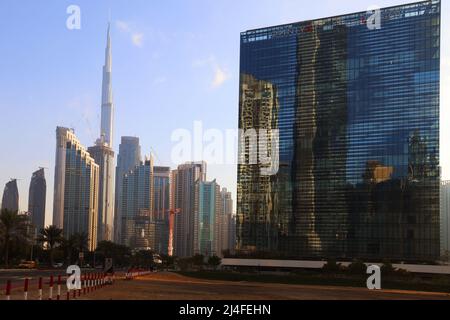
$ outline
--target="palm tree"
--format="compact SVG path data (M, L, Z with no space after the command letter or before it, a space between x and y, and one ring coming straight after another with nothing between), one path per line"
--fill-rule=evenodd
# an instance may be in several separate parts
M72 235L71 239L72 239L74 243L74 247L79 253L88 251L89 243L89 236L85 233L77 233L73 235Z
M64 252L64 255L66 260L66 264L68 265L72 264L72 259L73 253L75 250L75 245L73 237L68 238L70 239L63 238L61 244L61 248Z
M89 243L89 236L85 233L77 233L73 235L72 235L70 239L73 242L74 248L78 253L79 257L80 255L80 253L84 253L84 252L88 251ZM80 263L82 264L81 260Z
M208 260L208 265L209 265L214 268L215 272L217 270L217 266L218 268L221 264L222 259L220 257L216 256L210 256Z
M28 233L29 221L27 216L18 214L18 211L13 211L6 209L2 209L0 213L0 239L4 246L4 258L5 266L8 267L9 265L9 259L10 247L13 242L23 242L28 240Z
M60 245L63 240L63 230L53 225L52 225L40 231L40 235L38 237L38 241L44 243L48 244L48 246L50 253L50 263L53 268L54 262L54 249L59 245Z

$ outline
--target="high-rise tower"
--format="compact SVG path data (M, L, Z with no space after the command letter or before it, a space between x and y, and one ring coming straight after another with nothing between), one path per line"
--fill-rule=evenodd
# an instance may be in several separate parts
M101 124L100 138L102 142L111 148L113 148L113 132L114 110L112 87L112 52L111 45L110 28L109 24L107 35L107 45L105 53L105 64L103 68L102 96Z
M122 194L122 187L123 179L124 175L133 169L141 163L141 148L139 142L139 138L135 137L122 137L117 160L115 187L115 209L114 218L115 222L114 226L115 236L115 241L120 244L121 240L121 223L122 221L121 216Z
M383 9L376 13L366 11L243 32L241 38L239 129L247 133L264 131L255 142L240 139L241 152L237 183L237 249L248 255L264 253L266 257L322 260L333 259L380 261L430 262L438 259L440 254L439 169L441 4L441 0L429 0ZM267 163L252 164L251 158L266 149L263 155L279 165L277 172L267 175ZM382 23L375 27L373 21L378 14ZM271 132L280 139L266 139Z
M17 184L17 180L15 179L11 179L5 186L2 201L2 209L7 209L11 211L18 211L19 209L19 197Z
M34 226L38 230L42 230L45 226L46 197L46 185L45 172L43 167L37 171L33 173L29 189L29 197L28 210L31 217L31 220Z
M108 25L107 40L107 44L105 54L105 64L103 68L102 100L101 121L101 127L100 138L96 141L96 145L88 149L89 152L99 166L99 191L98 222L98 236L97 241L112 241L114 238L114 188L115 166L115 157L113 149L113 126L114 110L112 88L112 59L110 29Z
M56 150L54 187L53 224L64 231L63 236L67 238L77 233L82 233L87 234L89 238L89 242L88 246L90 251L95 250L97 243L98 206L99 182L99 167L86 149L77 138L73 130L66 128L58 127L56 131Z
M207 166L205 162L191 162L179 166L177 170L173 174L174 191L173 200L174 208L180 209L180 213L175 217L173 241L174 247L174 254L179 257L190 257L194 255L194 251L195 214L195 187L196 183L206 181L206 174Z

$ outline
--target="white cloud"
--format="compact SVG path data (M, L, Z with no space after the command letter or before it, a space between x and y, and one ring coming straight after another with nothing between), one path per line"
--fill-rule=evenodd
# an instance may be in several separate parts
M210 56L208 59L198 60L194 61L193 65L194 67L198 67L209 66L213 72L213 77L211 83L211 87L215 89L221 87L230 77L230 75L227 69L218 63L216 58L214 56Z
M118 20L116 22L116 26L119 31L130 36L130 39L133 45L139 48L143 46L144 40L144 34L141 32L137 32L133 26L129 23L124 21Z
M214 88L218 88L219 87L228 79L228 75L226 71L219 66L217 66L219 65L215 66L215 73L214 78L212 83L212 87Z
M144 46L143 45L144 35L141 33L135 33L131 35L132 42L135 46L140 47Z
M131 31L131 29L128 23L125 22L120 20L117 20L116 22L116 26L118 30L122 32L127 33Z

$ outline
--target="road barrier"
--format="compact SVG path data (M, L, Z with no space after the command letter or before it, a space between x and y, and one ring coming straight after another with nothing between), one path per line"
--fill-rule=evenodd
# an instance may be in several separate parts
M12 281L8 280L6 286L6 300L10 300L11 290L11 282Z
M132 280L138 277L147 275L153 273L150 271L130 271L126 273L125 278L127 280Z
M57 300L60 300L61 292L61 275L58 276L57 291Z
M24 278L23 285L23 300L28 300L33 299L32 291L29 290L37 284L37 292L34 291L38 300L43 300L43 288L48 285L48 300L61 300L62 290L61 286L66 278L60 275L56 277L52 274L48 279L49 280L44 282L42 276L32 282L30 278ZM105 273L95 273L88 273L81 276L80 283L80 287L78 288L66 291L66 300L76 299L98 290L105 288L107 276ZM13 290L21 289L22 285L19 284L13 287L11 280L7 280L5 290L5 300L11 300ZM132 273L132 278L144 274L144 272L136 272ZM55 285L57 286L56 299L54 299L54 289ZM57 280L55 284L55 279Z
M43 285L42 281L42 277L39 278L38 286L39 296L38 300L42 300L42 285Z
M24 281L24 300L28 300L28 292L29 284L29 280L27 277Z
M50 276L49 287L49 300L53 300L53 288L54 280L53 276Z

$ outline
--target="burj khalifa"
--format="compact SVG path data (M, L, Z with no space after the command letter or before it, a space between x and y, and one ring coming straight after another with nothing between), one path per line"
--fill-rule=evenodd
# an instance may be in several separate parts
M107 35L107 44L105 52L105 64L103 68L102 97L101 114L101 123L100 138L96 141L95 146L89 148L88 151L100 168L99 176L98 223L97 241L113 241L114 237L114 198L115 158L113 147L114 111L113 95L112 90L112 55L110 29L109 24Z

